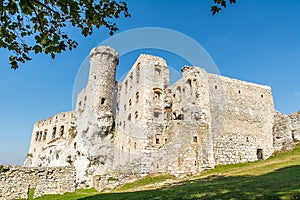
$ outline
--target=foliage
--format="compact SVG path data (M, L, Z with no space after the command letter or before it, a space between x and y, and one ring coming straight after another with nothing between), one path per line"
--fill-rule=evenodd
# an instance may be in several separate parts
M227 0L214 0L214 4L216 5L212 6L211 5L211 10L210 10L212 13L214 15L219 12L222 8L226 8L227 4ZM229 0L230 5L231 4L236 3L236 0Z
M296 149L292 151L281 153L277 153L268 160L239 164L218 166L214 169L202 174L199 176L189 177L185 180L181 179L175 180L170 185L166 185L162 188L158 188L151 190L133 192L113 193L100 193L93 190L79 190L74 193L67 193L63 195L46 195L36 199L43 200L48 200L52 199L61 200L73 200L77 199L86 200L98 200L103 199L107 200L132 199L211 199L282 199L290 200L295 199L300 199L300 184L299 180L300 174L300 145ZM165 181L167 179L158 180L160 176L154 177L148 176L141 180L135 182L130 186L126 184L127 190L134 189L151 184L155 185L161 181Z
M0 173L4 171L4 166L2 165L0 165Z
M53 59L57 53L68 50L71 50L77 47L77 42L71 38L65 33L66 27L72 26L81 29L82 35L87 36L93 33L94 28L106 27L112 36L118 29L116 25L112 20L120 17L121 12L126 17L130 16L126 3L122 1L118 2L111 0L30 0L2 0L0 4L1 15L0 18L0 47L9 50L12 54L9 58L9 63L13 69L17 69L19 64L31 60L29 52L50 54Z

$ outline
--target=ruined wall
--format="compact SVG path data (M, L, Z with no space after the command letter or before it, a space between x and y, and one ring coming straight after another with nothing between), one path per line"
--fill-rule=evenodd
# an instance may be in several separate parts
M68 192L75 192L75 169L71 167L45 167L33 168L29 167L9 166L4 166L3 170L0 174L0 200L23 199L27 199L28 195L29 189L35 188L34 197L41 196L45 194L62 194Z
M153 161L148 161L144 162L143 159L149 151L148 149L145 153L145 149L151 148L156 149L153 141L156 134L162 134L162 126L164 122L164 105L163 96L165 90L169 85L169 71L166 63L163 59L159 57L141 54L125 78L120 89L119 96L119 109L117 113L117 131L114 139L116 147L115 157L115 161L114 165L117 170L126 171L133 171L137 173L142 173L150 168Z
M292 136L293 140L297 142L300 141L300 111L293 113L289 115L289 118L291 122L292 130L291 128Z
M300 112L298 112L288 115L283 114L277 111L274 114L273 136L273 144L276 152L277 151L290 150L294 148L295 143L299 141L300 139Z
M212 128L214 145L214 149L216 164L224 164L245 162L268 158L274 152L273 144L272 129L274 117L274 110L273 99L270 87L260 85L237 80L216 75L210 74L210 95L212 118Z
M67 164L65 159L62 155L65 148L66 141L74 137L73 132L74 126L74 119L73 112L64 112L56 115L52 117L40 121L35 123L33 128L32 135L29 152L28 153L24 165L29 167L32 166L61 166ZM52 151L51 149L48 150L49 147L52 147ZM46 148L47 152L45 154Z
M275 151L287 150L292 148L292 144L293 140L292 135L292 126L290 118L288 116L276 111L274 114L273 136L273 140Z
M166 130L168 131L168 135L169 145L166 145L167 155L167 159L169 164L168 168L168 172L177 175L192 173L198 173L208 168L214 167L213 147L211 127L211 119L208 78L207 74L204 70L197 67L190 67L186 66L182 68L183 77L171 86L172 92L172 105L170 108L172 116L169 126Z

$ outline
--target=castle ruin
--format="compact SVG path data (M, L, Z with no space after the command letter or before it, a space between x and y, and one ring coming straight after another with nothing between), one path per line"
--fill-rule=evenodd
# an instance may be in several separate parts
M194 66L183 66L182 71L182 78L171 85L168 66L165 60L159 57L141 54L122 82L116 82L116 68L118 64L118 53L110 47L102 46L90 50L90 68L87 86L78 95L75 111L61 113L34 124L29 152L24 165L28 167L37 167L74 166L76 170L76 181L78 186L100 188L95 186L98 177L112 176L112 174L134 175L140 177L153 173L169 173L177 176L191 174L196 174L220 164L239 163L267 159L275 151L292 148L294 142L300 140L300 112L288 116L280 113L274 109L272 92L270 87L233 79L208 73L204 69Z

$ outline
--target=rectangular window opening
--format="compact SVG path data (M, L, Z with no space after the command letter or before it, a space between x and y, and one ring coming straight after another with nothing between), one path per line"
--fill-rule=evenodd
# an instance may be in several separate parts
M263 149L257 149L257 159L259 160L263 160Z

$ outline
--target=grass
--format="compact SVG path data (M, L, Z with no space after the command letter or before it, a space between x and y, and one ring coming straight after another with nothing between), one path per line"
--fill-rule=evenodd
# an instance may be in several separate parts
M28 196L28 200L33 200L33 199L35 188L30 188Z
M218 166L214 169L197 176L193 176L182 179L174 179L174 177L168 175L148 176L141 180L125 185L118 189L109 193L100 193L93 189L87 190L78 190L73 193L67 193L63 195L46 195L36 199L41 200L73 200L77 199L84 200L114 200L127 199L125 200L154 199L158 200L167 199L221 199L232 199L230 200L245 199L259 200L266 199L272 199L293 200L300 199L300 145L294 150L289 152L277 153L268 160L239 164Z
M135 189L140 188L147 185L153 185L170 179L174 179L176 178L172 175L170 175L166 174L168 175L160 175L150 176L152 175L147 176L144 178L140 180L134 181L136 182L126 184L117 189L116 191L120 191L137 190Z

